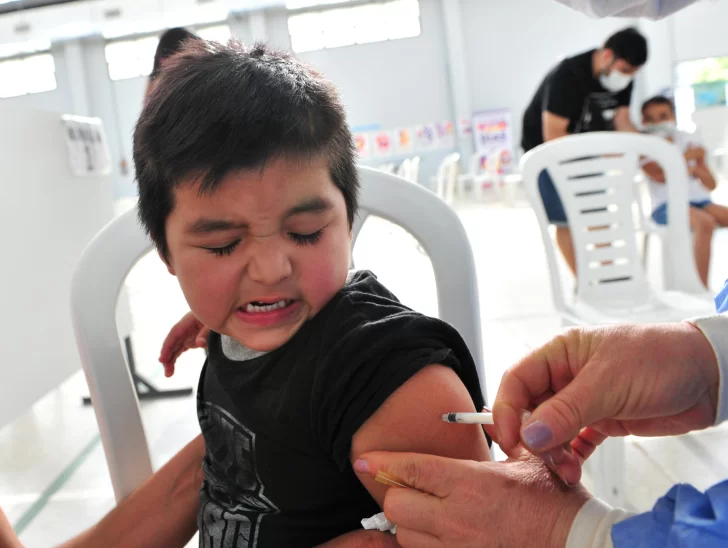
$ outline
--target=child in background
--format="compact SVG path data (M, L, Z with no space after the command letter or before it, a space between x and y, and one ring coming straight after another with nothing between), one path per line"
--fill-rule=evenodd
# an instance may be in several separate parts
M134 157L138 181L140 218L172 275L176 275L194 316L212 331L198 392L198 415L206 446L198 520L201 546L232 548L315 546L361 528L360 520L379 512L387 488L355 473L351 463L368 450L412 451L480 461L490 459L482 428L449 426L439 419L444 412L480 410L484 404L474 362L460 335L449 324L408 310L369 272L349 273L352 222L357 212L358 183L353 142L337 92L325 78L288 56L259 45L253 48L194 41L167 63L140 118L134 135Z
M688 186L690 225L694 235L694 250L697 269L702 282L707 288L710 263L712 236L716 227L728 227L728 208L712 203L710 194L716 187L716 182L705 161L705 149L700 141L693 135L677 130L674 105L670 99L658 95L646 101L642 106L642 123L647 133L665 138L676 145L683 153L688 166L690 178ZM652 219L659 224L667 224L668 214L665 178L661 168L654 161L642 166L650 181L650 187L653 208Z

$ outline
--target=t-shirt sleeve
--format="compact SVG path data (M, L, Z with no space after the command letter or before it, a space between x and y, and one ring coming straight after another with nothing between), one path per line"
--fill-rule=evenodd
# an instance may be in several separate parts
M583 107L584 97L581 84L573 69L567 65L562 63L554 72L546 88L543 99L542 110L547 111L570 120L577 120Z
M332 456L340 470L349 465L352 437L389 396L420 370L431 364L441 364L452 368L461 378L468 389L478 411L484 404L478 383L477 372L470 353L456 330L444 322L406 310L388 316L373 319L365 313L352 315L339 325L330 325L342 316L334 315L329 323L331 332L336 338L320 363L314 385L314 401L315 427L325 452Z
M615 94L615 98L619 107L629 107L630 105L634 87L634 83L632 82L623 90L616 95Z

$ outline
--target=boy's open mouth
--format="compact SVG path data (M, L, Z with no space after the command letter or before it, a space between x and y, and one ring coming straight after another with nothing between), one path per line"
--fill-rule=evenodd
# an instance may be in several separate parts
M296 301L293 300L278 300L280 301L269 302L253 301L240 308L244 312L253 314L256 313L262 313L271 312L285 308L291 305Z

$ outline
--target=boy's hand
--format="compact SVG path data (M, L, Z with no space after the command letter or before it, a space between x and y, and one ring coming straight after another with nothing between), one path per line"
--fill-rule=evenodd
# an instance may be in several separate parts
M206 327L196 318L192 312L189 312L171 329L163 344L159 360L164 365L165 371L165 376L170 377L174 374L174 366L177 359L181 354L190 349L206 347L210 330Z
M362 530L352 532L332 540L318 547L319 548L400 548L395 536L387 532L371 531Z
M690 145L684 154L686 161L694 161L701 164L705 162L705 156L706 152L704 148Z

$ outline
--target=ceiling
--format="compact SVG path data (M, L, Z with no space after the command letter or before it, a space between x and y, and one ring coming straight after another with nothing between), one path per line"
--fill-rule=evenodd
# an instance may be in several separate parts
M12 0L8 2L6 1L0 0L0 14L3 14L43 7L81 1L79 0Z

